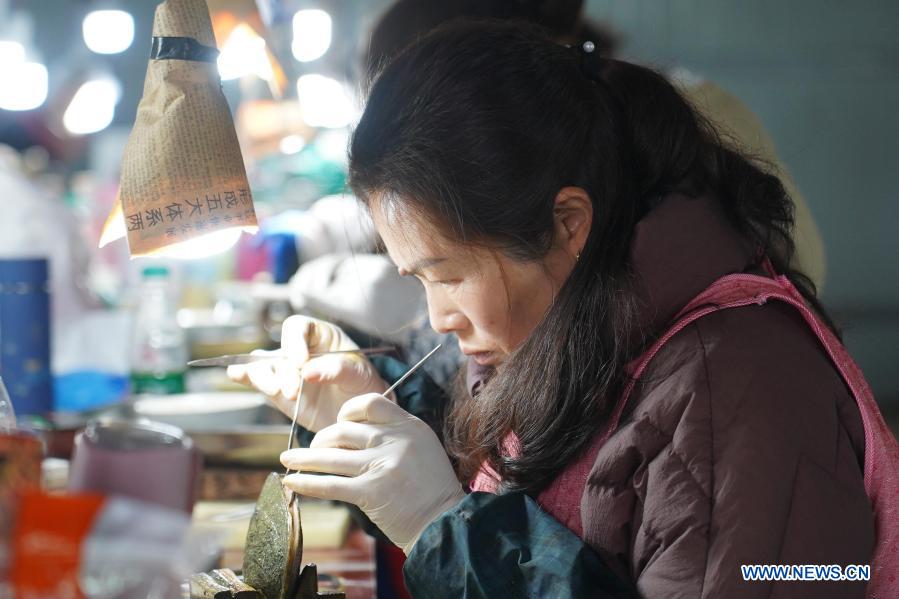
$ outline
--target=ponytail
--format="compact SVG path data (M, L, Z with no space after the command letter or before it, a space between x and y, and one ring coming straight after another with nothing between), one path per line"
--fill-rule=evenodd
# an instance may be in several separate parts
M786 275L833 332L839 337L840 332L817 298L817 291L811 279L793 266L795 246L792 236L794 205L780 179L771 173L772 165L764 170L757 165L762 162L757 158L750 159L721 137L715 127L691 106L668 80L652 70L619 60L603 58L581 46L578 51L584 75L602 87L601 93L607 94L620 108L629 144L627 149L636 185L635 193L652 207L652 200L675 190L693 197L709 191L718 198L732 226L756 247L759 258L768 257L778 273Z

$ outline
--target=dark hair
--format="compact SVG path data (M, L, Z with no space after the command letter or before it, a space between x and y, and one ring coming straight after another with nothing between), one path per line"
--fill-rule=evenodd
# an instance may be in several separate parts
M583 25L580 20L584 0L444 0L434 1L412 0L397 0L381 17L373 29L363 62L369 78L378 72L405 47L419 39L435 28L455 19L464 18L490 18L522 21L543 27L555 38L576 41L579 32L590 33L597 48L607 52L614 48L616 38L602 27Z
M771 258L779 272L790 272L792 205L780 181L726 146L663 77L647 68L612 59L597 59L590 69L597 81L587 78L578 52L556 44L540 31L520 25L497 22L459 22L437 30L399 55L374 82L364 114L350 142L350 186L367 203L376 195L406 213L422 215L452 239L499 249L516 260L541 260L552 244L554 198L561 188L574 185L587 191L594 204L592 228L580 258L542 321L475 400L457 398L445 429L448 452L456 459L460 479L469 478L485 458L498 471L507 487L537 492L585 448L611 410L625 381L624 366L648 341L643 331L634 331L636 304L628 256L634 227L659 198L676 190L694 196L708 192L718 198L735 229ZM503 457L503 440L510 431L519 437L520 456ZM813 303L814 291L796 272L791 274Z

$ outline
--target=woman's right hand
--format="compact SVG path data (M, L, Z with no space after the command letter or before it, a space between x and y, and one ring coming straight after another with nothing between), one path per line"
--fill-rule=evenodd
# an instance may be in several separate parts
M335 354L309 359L310 354L358 349L357 345L337 326L324 321L304 316L292 316L282 324L282 349L271 352L262 352L273 358L244 365L228 366L227 374L233 381L252 386L268 397L277 408L289 417L293 418L295 402L300 401L297 423L314 433L335 423L339 410L349 398L366 393L383 393L388 387L369 360L361 354ZM301 376L304 381L302 396L298 398Z

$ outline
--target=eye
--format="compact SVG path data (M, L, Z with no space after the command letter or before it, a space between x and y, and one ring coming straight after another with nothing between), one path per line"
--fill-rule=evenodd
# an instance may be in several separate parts
M415 276L424 286L433 285L438 285L444 287L450 287L456 285L459 281L454 279L442 280L430 280L422 275L416 274L412 276Z
M454 286L455 285L459 283L459 280L453 279L449 279L451 280L443 280L433 281L434 284L440 285L446 287Z

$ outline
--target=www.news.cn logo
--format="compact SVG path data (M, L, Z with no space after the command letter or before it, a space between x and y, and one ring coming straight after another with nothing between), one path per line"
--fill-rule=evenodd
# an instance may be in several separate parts
M797 565L741 565L743 581L870 581L870 565L848 565L844 567L835 564L829 565L817 565L813 564Z

